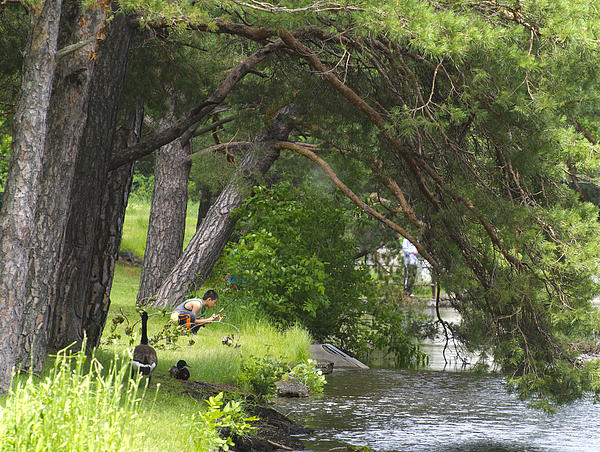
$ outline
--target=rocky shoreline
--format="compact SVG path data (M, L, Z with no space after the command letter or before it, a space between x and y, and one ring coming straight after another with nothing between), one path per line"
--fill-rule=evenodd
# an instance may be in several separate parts
M227 429L223 429L221 433L224 438L230 436L236 445L229 450L240 452L264 452L292 450L297 451L304 450L304 444L296 436L314 431L297 423L274 409L264 405L258 405L250 394L243 394L237 386L196 381L186 381L184 385L187 394L200 402L223 391L226 399L239 399L240 394L247 397L248 401L244 410L250 415L259 419L255 424L255 429L249 434L241 436L233 434ZM334 368L349 369L368 369L368 367L330 344L312 344L311 349L311 357L317 361L317 366L325 375L331 373ZM277 388L277 395L281 397L309 397L309 388L293 380L282 380L276 384ZM371 449L365 448L357 448L348 444L346 451L366 451Z
M279 450L304 450L304 444L293 435L308 433L312 431L302 426L270 407L249 403L245 408L247 413L258 418L254 429L251 434L241 436L233 435L226 428L221 432L224 437L230 436L236 445L229 450L241 452L269 452ZM233 386L194 381L186 381L185 386L185 392L196 400L205 400L221 392L226 393L239 393L239 389Z

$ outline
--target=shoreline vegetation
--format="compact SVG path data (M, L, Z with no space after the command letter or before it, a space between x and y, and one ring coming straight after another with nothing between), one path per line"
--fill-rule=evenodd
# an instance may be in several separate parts
M13 380L12 391L0 399L0 450L51 450L54 443L59 449L82 450L100 440L99 448L106 451L161 451L181 448L194 451L235 450L239 451L302 450L302 443L293 435L309 431L268 406L268 399L276 392L275 381L284 378L299 380L310 387L312 393L320 392L326 380L310 359L310 346L313 341L308 331L296 324L282 330L252 309L235 302L233 290L222 294L214 312L225 306L223 321L202 327L197 334L183 333L169 321L172 309L142 308L149 313L148 336L158 355L158 362L150 383L143 377L131 378L130 370L131 354L141 337L140 307L136 305L148 220L149 201L135 198L130 201L126 216L120 258L116 265L111 294L111 303L100 346L90 356L68 349L48 358L43 375L17 374ZM187 382L170 377L168 370L180 360L186 360L191 374ZM185 243L194 235L196 206L192 201L188 208ZM77 426L90 426L84 431Z
M148 331L151 345L157 350L158 364L148 386L144 378L131 379L129 373L130 353L140 340L141 324L136 300L141 269L137 264L144 252L149 207L145 201L132 199L126 215L122 251L132 259L120 259L116 266L111 296L111 304L100 347L91 356L62 352L50 357L41 376L19 374L15 376L12 391L0 400L0 450L50 450L52 444L62 444L61 449L78 450L100 440L98 449L120 451L157 451L177 449L200 451L227 450L252 450L301 449L303 445L290 435L305 429L268 407L266 397L242 387L240 377L246 368L245 382L253 376L248 374L248 362L269 364L272 374L310 359L311 336L297 325L282 331L254 312L240 307L228 295L222 296L217 309L226 305L224 321L203 327L196 335L177 333L173 327L168 327L171 310L144 308L149 314ZM188 363L191 375L187 382L170 377L168 369L182 359ZM194 233L196 205L190 202L185 244ZM77 426L95 426L84 431ZM227 437L235 438L236 447Z
M135 451L154 451L182 448L187 450L212 451L220 447L226 450L253 450L302 449L302 444L291 435L307 430L268 407L267 397L244 389L239 378L249 360L270 364L273 369L308 361L311 338L305 330L295 327L280 331L253 313L238 309L232 303L228 309L226 321L201 328L198 334L165 335L163 331L171 313L149 308L148 337L158 353L158 365L148 386L144 377L131 379L129 373L130 352L139 341L141 325L135 303L139 268L119 263L116 270L112 302L101 346L90 356L60 352L50 360L42 376L16 375L12 390L0 403L0 445L2 450L34 450L41 444L43 448L59 440L75 450L78 444L89 444L90 439L76 425L96 425L88 433L102 442L102 450ZM168 369L183 358L190 367L190 380L183 381L170 377ZM66 430L65 436L50 433ZM226 442L228 437L235 438L234 442ZM234 339L227 344L226 337Z

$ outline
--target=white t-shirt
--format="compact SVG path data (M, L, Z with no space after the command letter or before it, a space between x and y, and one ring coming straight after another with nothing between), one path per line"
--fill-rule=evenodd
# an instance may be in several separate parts
M404 265L417 265L418 261L417 254L414 254L418 251L414 244L409 241L408 239L404 238L402 245L402 250L404 257Z

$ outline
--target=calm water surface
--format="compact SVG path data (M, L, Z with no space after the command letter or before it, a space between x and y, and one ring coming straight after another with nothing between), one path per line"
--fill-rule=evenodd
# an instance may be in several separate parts
M308 451L326 451L349 444L360 446L366 445L377 451L522 452L600 452L600 404L595 405L590 398L562 408L552 416L532 409L508 392L502 377L461 372L459 362L450 350L444 360L441 343L427 343L422 348L431 356L428 370L338 370L328 376L323 396L312 396L307 399L275 399L277 409L307 427L314 429L314 433L300 436ZM451 310L445 310L443 317L449 321L460 321Z
M307 450L324 451L347 444L367 445L378 451L578 451L600 451L600 406L587 399L561 409L557 414L549 416L530 408L507 391L502 378L460 372L375 370L337 371L330 375L323 396L306 399L278 399L275 403L278 410L315 431L311 434L300 436Z

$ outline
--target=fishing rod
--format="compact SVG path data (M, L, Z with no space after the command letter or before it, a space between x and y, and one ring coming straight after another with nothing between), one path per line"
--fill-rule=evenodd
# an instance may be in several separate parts
M221 315L222 312L235 301L235 297L232 297L232 298L226 305L219 309L219 310L217 313L218 317L222 319L226 318L226 316L225 315Z

